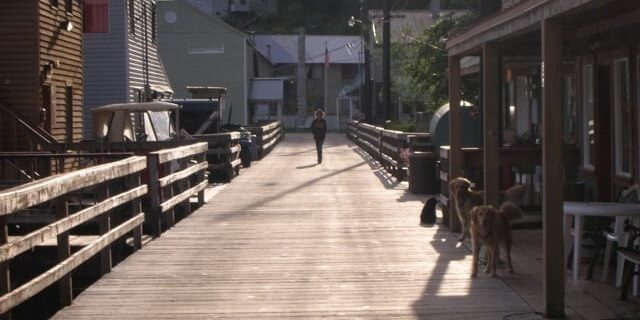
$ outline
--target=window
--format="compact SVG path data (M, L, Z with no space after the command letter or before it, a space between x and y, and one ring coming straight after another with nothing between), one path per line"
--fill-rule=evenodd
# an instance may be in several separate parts
M637 107L640 106L640 55L639 55L637 56L636 57L636 93L637 99L636 104L637 102ZM640 175L640 164L638 164L638 170L636 171L636 175ZM640 123L640 113L637 114L639 118L636 123ZM639 144L640 143L640 139L638 139ZM640 162L640 155L638 158ZM639 130L639 134L640 136L640 132Z
M563 110L564 108L563 116L564 126L563 124L564 132L564 142L570 144L574 144L576 141L575 123L576 117L575 102L574 77L571 73L563 77Z
M49 3L50 1L50 6L54 8L57 8L59 4L58 0L50 0Z
M143 97L142 90L138 89L134 89L133 92L133 102L141 102L143 101Z
M503 106L504 104L503 128L510 130L515 130L517 125L516 120L516 98L515 94L516 92L515 81L509 76L506 78L509 79L504 85L504 99Z
M73 88L70 86L65 86L65 111L66 133L66 143L73 143L74 135L73 129L74 131L73 123L74 119L73 114Z
M311 64L307 73L307 79L322 79L324 74L325 69L323 64Z
M351 80L356 78L358 74L359 70L359 65L353 64L342 64L341 67L342 80Z
M613 79L614 89L614 133L614 141L615 173L621 175L629 175L631 171L630 168L630 159L631 153L630 146L631 130L629 120L631 115L628 60L626 59L619 59L614 61Z
M595 150L595 136L594 101L594 89L593 84L594 80L593 69L593 64L588 64L583 67L582 82L583 133L583 163L585 168L594 168Z
M151 7L151 13L150 11L151 17L151 31L152 43L156 44L157 42L157 30L156 25L157 21L156 20L156 15L157 7L154 3Z
M135 34L136 25L135 12L135 0L129 0L128 4L129 24L129 31L131 34Z
M193 55L194 54L223 54L224 52L224 45L213 46L193 45L189 45L188 48L188 53Z
M109 19L108 11L109 7L108 4L108 0L84 0L84 8L83 12L84 16L84 33L108 33L108 17Z
M73 9L73 0L65 0L65 11L69 13L72 13Z

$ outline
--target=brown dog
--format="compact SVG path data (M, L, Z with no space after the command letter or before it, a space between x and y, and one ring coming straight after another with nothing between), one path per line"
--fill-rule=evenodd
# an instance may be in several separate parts
M498 211L492 206L476 206L470 212L471 216L470 229L472 244L472 270L471 277L477 277L478 265L478 258L481 245L485 246L487 261L486 267L484 271L494 277L496 276L496 268L499 257L499 245L503 244L505 248L509 273L513 273L513 268L511 260L511 247L512 243L511 230L511 223L516 220L522 217L523 213L518 206L510 202L505 202Z
M454 201L457 214L461 222L461 234L458 240L463 242L469 234L469 229L470 211L473 207L484 204L484 191L476 191L471 189L471 181L462 177L458 177L449 182L450 195ZM525 191L526 187L525 185L516 185L499 194L504 201L512 202L516 204L520 203Z

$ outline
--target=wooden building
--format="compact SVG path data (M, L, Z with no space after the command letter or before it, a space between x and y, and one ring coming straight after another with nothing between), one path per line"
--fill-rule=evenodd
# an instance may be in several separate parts
M460 63L467 56L481 57L480 77L482 84L481 103L484 143L482 157L482 165L486 204L497 204L499 190L505 174L501 167L505 165L504 149L514 149L514 142L522 141L525 133L531 142L530 147L539 149L539 173L544 227L545 293L545 315L553 318L564 314L564 285L563 226L563 202L575 187L569 183L569 177L576 177L587 185L585 199L612 201L619 189L640 179L639 134L638 125L640 118L640 35L637 31L640 26L640 2L633 0L503 0L502 9L483 19L462 33L448 40L451 122L450 130L449 177L464 176L464 152L460 146L459 105L463 70ZM577 149L578 155L573 163L564 165L568 149Z
M83 70L82 51L82 19L81 0L4 0L0 12L0 151L23 151L44 149L49 142L76 142L82 139Z
M84 20L83 51L84 66L84 99L84 132L87 139L92 138L92 110L99 106L116 103L149 101L156 98L171 98L173 91L158 53L157 20L157 0L84 0Z

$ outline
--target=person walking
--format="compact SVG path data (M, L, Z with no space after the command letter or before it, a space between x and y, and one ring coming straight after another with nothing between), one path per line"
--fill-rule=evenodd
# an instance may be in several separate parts
M326 120L324 119L325 115L324 111L321 109L317 109L314 114L315 119L311 122L311 131L313 135L316 144L317 156L317 162L318 164L322 163L322 147L325 139L327 128Z

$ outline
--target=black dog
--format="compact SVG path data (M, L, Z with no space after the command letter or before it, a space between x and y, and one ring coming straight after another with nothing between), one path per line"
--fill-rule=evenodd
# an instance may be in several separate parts
M436 221L436 206L437 202L436 198L431 198L426 201L426 202L421 212L420 219L420 224L434 224Z

